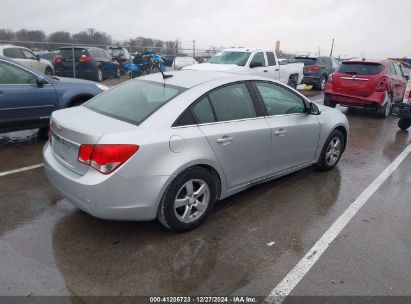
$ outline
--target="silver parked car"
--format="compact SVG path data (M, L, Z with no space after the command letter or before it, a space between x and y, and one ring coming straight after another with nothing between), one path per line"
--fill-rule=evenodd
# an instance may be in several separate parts
M99 218L122 220L151 220L157 217L164 226L176 231L193 229L202 223L213 209L214 203L258 183L267 181L312 165L321 170L331 169L337 164L346 146L349 128L346 117L340 111L312 103L299 93L283 84L262 77L214 72L187 71L168 72L172 77L164 79L159 73L128 81L92 99L81 106L53 112L51 120L51 138L44 148L43 153L46 173L50 181L63 196L84 211Z

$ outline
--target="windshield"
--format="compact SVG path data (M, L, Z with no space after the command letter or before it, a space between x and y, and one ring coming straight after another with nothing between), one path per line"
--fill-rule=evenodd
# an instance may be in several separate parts
M376 63L367 63L343 62L338 71L338 72L343 73L355 75L375 75L380 73L384 70L384 66L380 64Z
M218 64L233 64L241 66L244 66L249 58L251 53L247 52L239 52L223 51L225 52L220 52L215 55L208 60L207 63Z
M186 90L184 88L143 80L134 80L125 83L106 92L94 98L85 104L86 107L102 114L135 124L139 124L167 102L181 93Z

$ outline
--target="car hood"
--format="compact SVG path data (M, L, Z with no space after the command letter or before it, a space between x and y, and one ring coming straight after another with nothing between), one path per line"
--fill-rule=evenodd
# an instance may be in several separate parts
M188 66L183 68L185 70L209 71L228 72L239 72L244 71L244 67L233 64L217 64L207 63L203 63L201 64L196 64Z
M54 83L61 84L83 84L96 85L97 83L92 81L80 79L64 77L56 76L51 76L53 77L48 77L52 79Z

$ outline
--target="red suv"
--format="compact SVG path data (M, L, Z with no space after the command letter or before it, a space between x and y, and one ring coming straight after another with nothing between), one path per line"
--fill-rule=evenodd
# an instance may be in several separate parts
M348 107L359 107L375 109L380 117L384 118L388 116L393 102L402 101L406 86L406 80L402 72L397 64L390 60L376 61L346 61L342 63L338 70L329 76L324 95L324 105L334 107L338 104Z

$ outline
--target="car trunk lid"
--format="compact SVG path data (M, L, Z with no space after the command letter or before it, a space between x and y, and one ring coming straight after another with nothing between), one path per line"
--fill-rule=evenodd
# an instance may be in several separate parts
M96 144L103 135L107 133L124 131L137 126L97 113L82 106L53 112L51 119L50 126L51 145L55 158L64 166L68 169L80 175L84 175L89 170L89 166L79 162L78 157L79 148L83 144Z
M355 62L344 62L341 66L337 73L333 74L333 90L339 93L359 96L363 97L367 97L371 95L375 90L376 85L380 78L377 75L383 71L384 67L382 64L377 63Z

